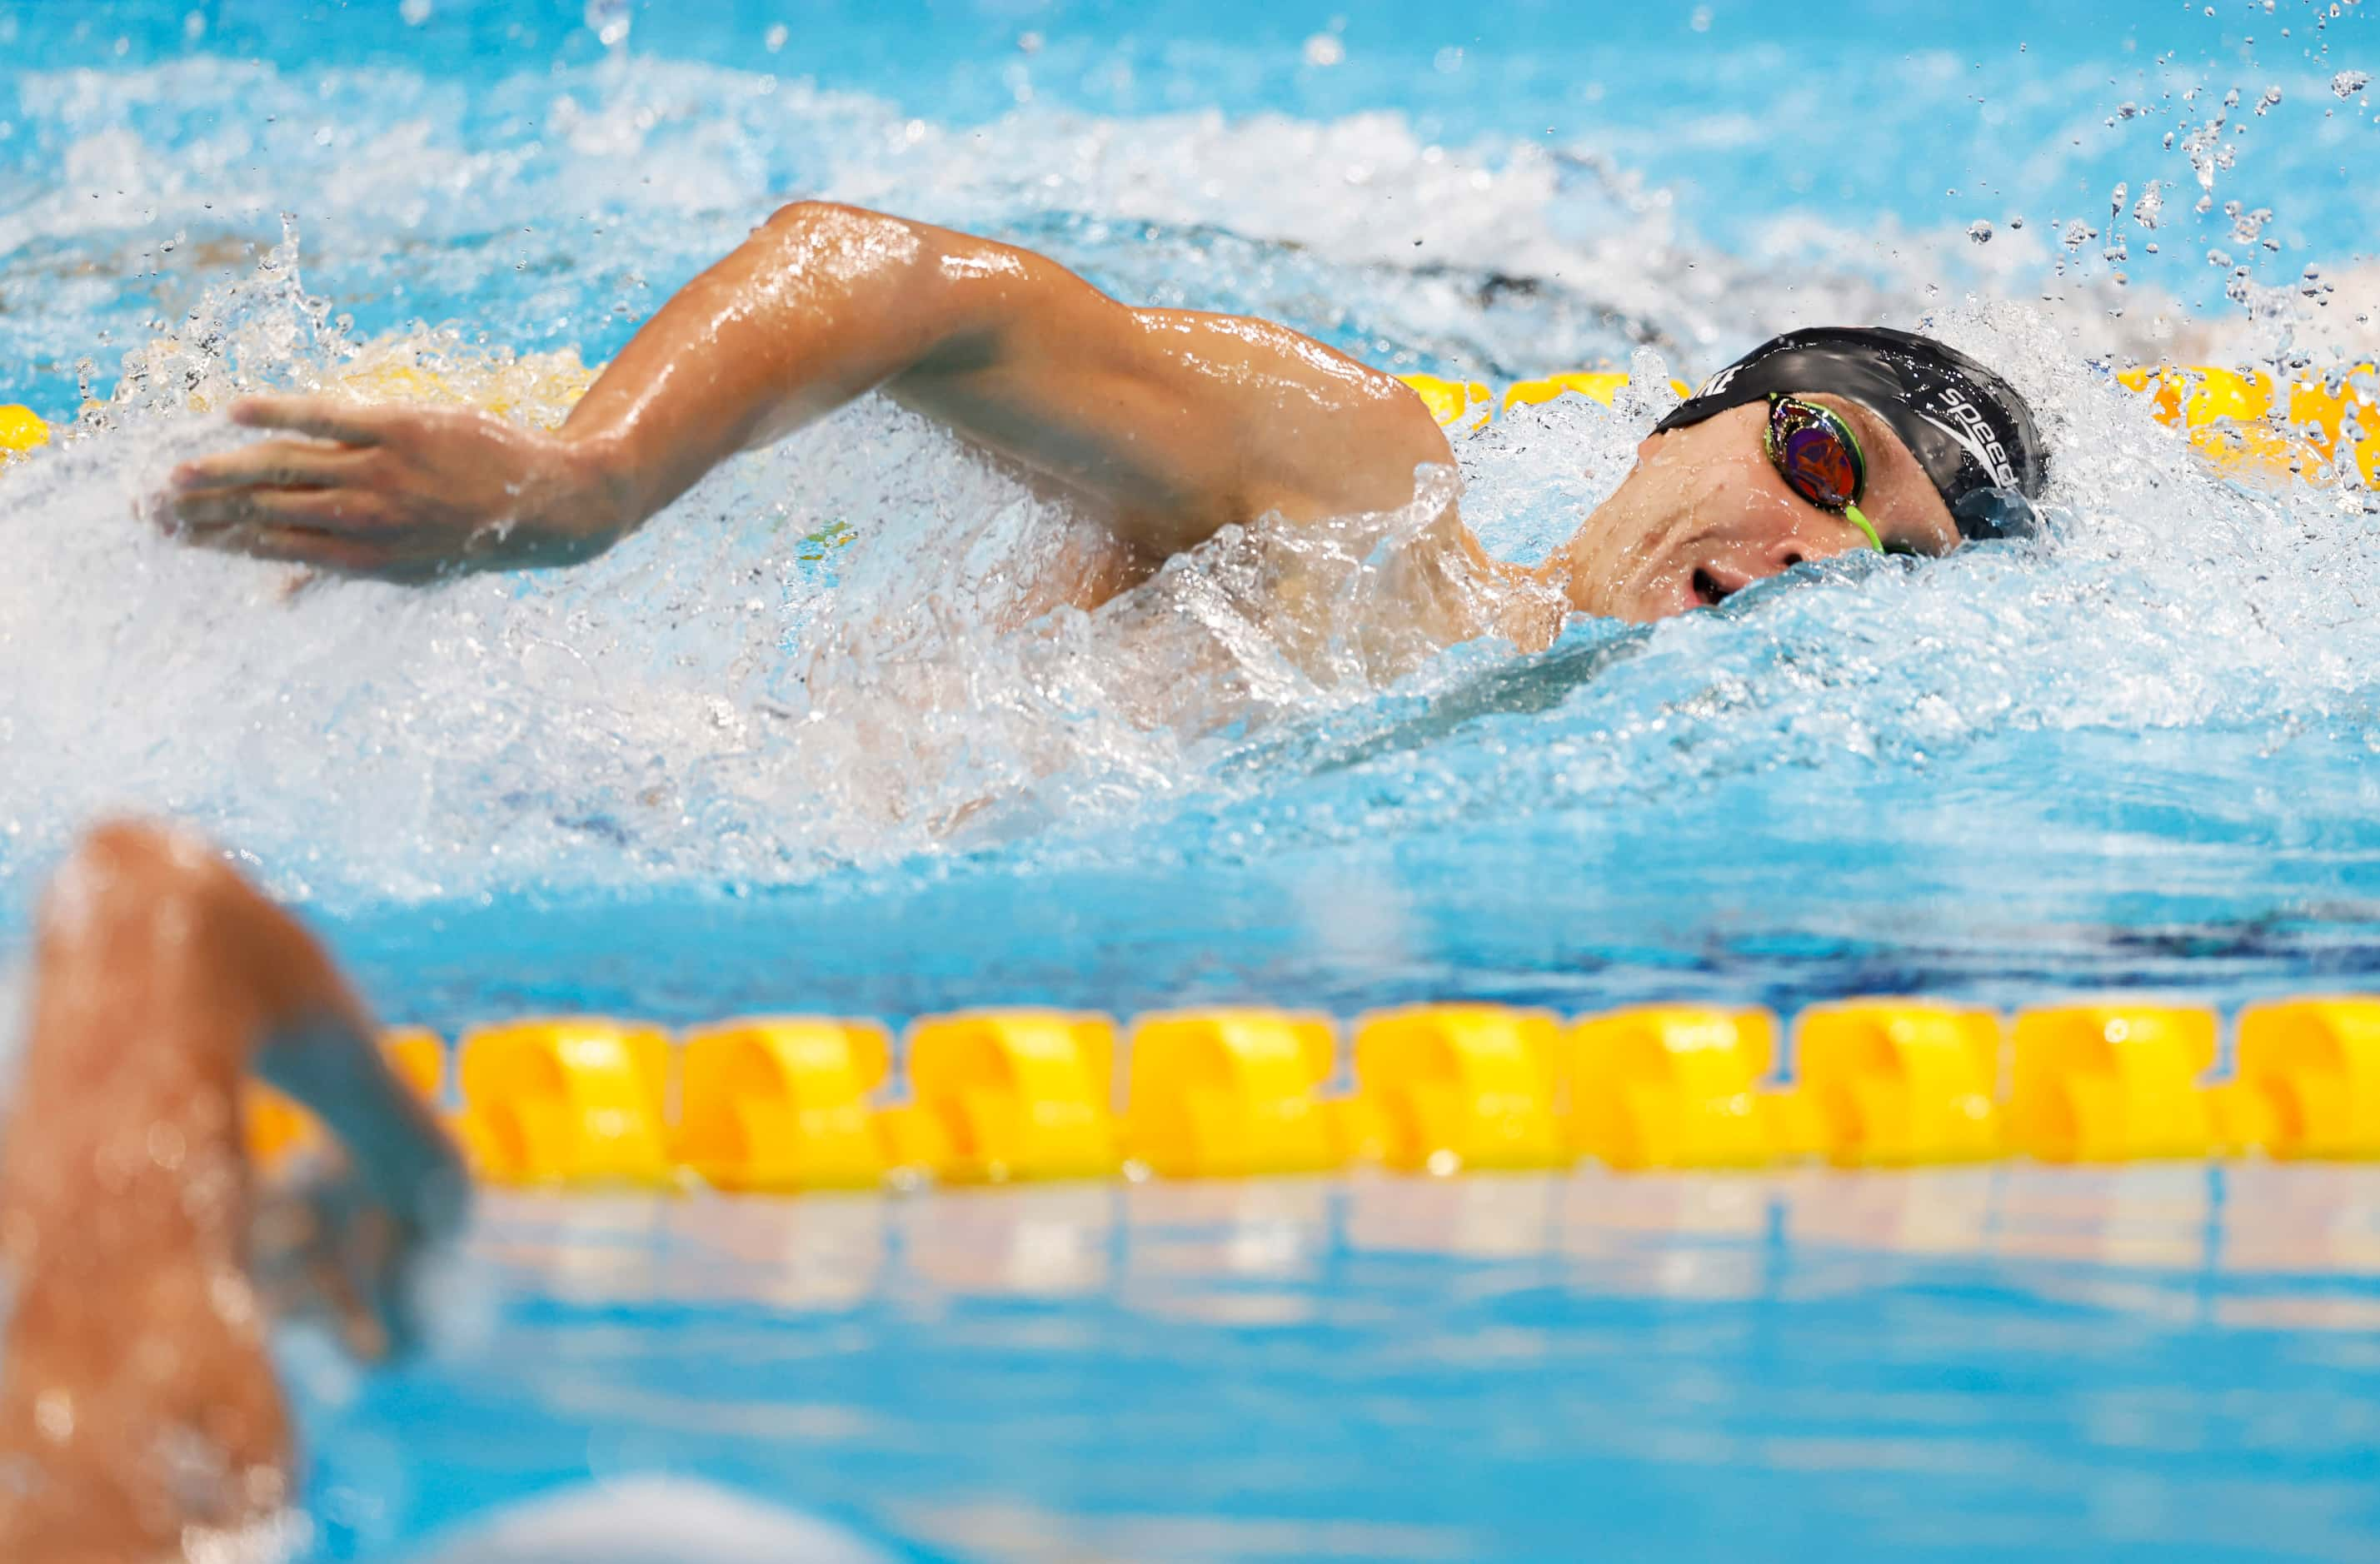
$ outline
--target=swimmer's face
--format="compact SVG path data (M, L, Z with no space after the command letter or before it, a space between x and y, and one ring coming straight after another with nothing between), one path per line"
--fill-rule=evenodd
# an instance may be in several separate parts
M1768 408L1758 401L1726 410L1699 423L1649 436L1638 448L1638 463L1618 491L1588 518L1565 551L1573 609L1642 623L1715 604L1753 583L1803 564L1869 548L1865 538L1849 518L1818 508L1791 490L1766 455L1762 439ZM1906 446L1877 417L1852 402L1824 394L1805 397L1832 408L1852 422L1866 457L1866 484L1861 507L1888 548L1930 555L1947 553L1960 540L1948 508Z

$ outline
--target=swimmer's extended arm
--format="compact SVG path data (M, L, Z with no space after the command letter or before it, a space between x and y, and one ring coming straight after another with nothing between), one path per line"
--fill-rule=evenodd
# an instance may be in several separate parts
M1416 465L1452 460L1443 435L1418 398L1400 382L1279 325L1239 317L1126 308L1046 258L1013 247L854 208L807 202L788 207L664 305L597 381L557 436L540 435L467 410L355 405L325 398L253 398L234 410L238 422L316 438L268 441L177 471L175 514L182 525L222 545L362 573L404 576L455 564L531 564L587 557L642 524L731 454L775 440L874 388L1071 488L1103 509L1127 541L1154 557L1196 544L1223 526L1279 509L1294 519L1393 506L1410 498Z

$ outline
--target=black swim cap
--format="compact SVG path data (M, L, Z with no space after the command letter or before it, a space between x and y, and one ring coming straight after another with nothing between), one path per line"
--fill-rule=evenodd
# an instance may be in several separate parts
M1709 379L1656 427L1664 431L1694 424L1736 406L1764 400L1772 393L1837 394L1867 407L1893 430L1932 479L1964 539L1991 539L2031 530L2033 505L2046 481L2046 455L2028 406L2007 381L1973 359L1929 337L1885 328L1821 327L1796 331L1772 339Z

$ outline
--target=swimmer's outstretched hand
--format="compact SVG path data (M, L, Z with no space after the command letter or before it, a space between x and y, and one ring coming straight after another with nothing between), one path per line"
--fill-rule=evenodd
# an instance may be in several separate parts
M604 488L586 446L516 426L474 409L401 405L368 406L331 396L262 395L244 398L230 409L234 423L283 435L185 464L173 472L159 518L175 534L208 548L395 580L421 580L455 569L510 568L570 563L601 552L621 530L608 522Z

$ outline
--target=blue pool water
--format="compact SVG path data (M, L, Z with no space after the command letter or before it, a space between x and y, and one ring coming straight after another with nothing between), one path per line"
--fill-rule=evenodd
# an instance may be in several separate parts
M2361 490L2223 481L2107 381L2154 358L2336 370L2380 353L2374 6L1844 3L1789 23L1755 6L1050 3L0 3L0 395L68 419L88 393L87 436L0 477L0 946L21 942L27 896L79 820L126 806L192 818L309 911L391 1018L448 1025L555 1007L688 1019L788 1006L886 1015L1019 1000L1118 1009L1232 998L1334 1008L1471 996L1585 1010L1649 998L1772 1002L1912 990L2008 1005L2118 986L2210 1001L2370 985L2380 958L2380 529ZM2371 1465L2372 1188L2364 1174L2151 1172L2108 1182L2014 1170L1919 1180L1327 1185L1070 1191L791 1206L503 1204L480 1229L442 1356L358 1387L298 1352L329 1556L393 1557L467 1509L588 1473L690 1468L833 1513L932 1557L1531 1558L1781 1554L2362 1558L2380 1551ZM1589 365L1706 371L1773 330L1819 319L1925 323L2005 366L2039 405L2059 451L2052 535L1922 567L1842 565L1645 632L1582 621L1540 657L1475 646L1381 666L1312 665L1232 600L1226 551L1099 615L987 630L1066 524L895 411L868 404L710 479L631 544L577 572L400 589L326 583L173 549L132 514L169 462L225 440L224 394L404 366L484 398L572 351L591 364L779 200L822 193L1036 244L1127 297L1269 314L1382 365L1501 380ZM1563 404L1461 441L1464 514L1500 552L1538 554L1617 480L1651 412ZM1352 570L1335 629L1361 626L1376 579Z
M2365 1171L2145 1168L2118 1174L2023 1170L1768 1179L1542 1177L1003 1190L914 1201L501 1201L483 1222L473 1257L516 1301L459 1328L442 1354L365 1386L317 1385L333 1555L357 1558L530 1488L659 1473L732 1481L830 1515L905 1556L995 1560L1899 1558L1935 1560L2362 1560L2380 1524L2380 1219Z

